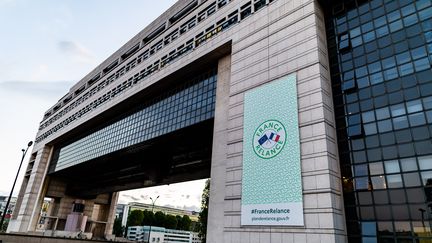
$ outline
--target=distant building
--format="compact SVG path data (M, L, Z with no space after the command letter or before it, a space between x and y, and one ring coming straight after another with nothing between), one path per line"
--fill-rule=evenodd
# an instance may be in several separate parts
M116 218L118 218L122 219L125 211L125 209L127 206L127 204L117 204L116 209Z
M152 211L152 205L150 204L141 203L135 202L131 202L126 205L124 204L118 204L117 206L116 213L116 217L118 217L122 219L122 226L126 226L129 213L130 212L136 210L140 210L144 211L145 210ZM159 211L164 213L165 214L177 216L177 215L181 216L186 215L194 222L197 222L199 213L198 212L179 209L169 207L159 206L155 205L153 210L154 212L158 212Z
M198 236L198 233L194 232L178 230L168 229L161 227L152 226L150 230L150 226L133 226L128 228L127 235L127 239L132 241L156 243L202 243ZM150 237L148 236L150 231Z
M10 218L14 210L17 200L17 198L16 197L12 197L6 213L6 218ZM5 196L0 196L0 215L3 215L3 212L5 212L5 208L7 203L7 201L9 197Z

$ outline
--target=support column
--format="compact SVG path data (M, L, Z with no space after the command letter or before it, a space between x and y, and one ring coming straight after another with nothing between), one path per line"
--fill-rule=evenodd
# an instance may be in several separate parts
M32 151L32 157L36 154L34 161L31 158L30 162L33 165L28 165L28 168L32 167L29 177L25 179L21 187L19 196L20 200L14 212L15 215L9 224L7 232L18 232L25 233L31 231L35 231L36 223L39 217L40 210L43 199L43 187L48 168L50 156L52 152L52 147L48 146L44 146L36 151Z
M109 212L105 229L105 237L106 239L110 239L113 238L113 228L116 215L117 201L118 203L119 194L121 193L117 192L113 192L115 193L112 193L110 201Z
M219 60L218 67L218 76L216 94L216 103L214 123L213 145L212 152L211 178L209 202L208 220L207 229L207 242L221 242L221 238L223 234L224 226L224 213L225 193L226 171L227 145L228 110L229 104L229 92L231 73L231 56L229 55Z

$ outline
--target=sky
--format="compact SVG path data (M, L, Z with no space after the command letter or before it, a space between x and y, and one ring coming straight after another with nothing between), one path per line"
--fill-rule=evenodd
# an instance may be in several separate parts
M0 164L0 195L9 195L22 155L21 149L27 146L28 141L34 140L39 123L44 113L62 97L66 94L71 86L82 78L173 4L176 0L61 0L0 0ZM200 198L204 184L204 180L181 184L122 192L119 201L123 203L131 201L150 203L149 197L160 195L156 205L170 205L180 208L199 210ZM15 196L19 190L23 174L21 173L14 191ZM25 170L29 152L21 170Z

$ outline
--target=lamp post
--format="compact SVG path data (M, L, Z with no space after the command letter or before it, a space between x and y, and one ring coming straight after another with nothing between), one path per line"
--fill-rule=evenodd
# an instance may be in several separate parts
M153 200L151 196L150 199L152 202L152 214L154 210L154 206L156 201L160 196L159 195ZM150 238L152 223L151 222L149 228L148 241L146 242L150 243Z
M421 208L418 209L421 213L422 222L423 230L425 230L425 227L424 214L426 211L425 209Z
M16 175L11 191L5 207L5 209L2 215L2 217L0 223L0 231L2 228L6 213L7 213L10 202L14 189L19 173L23 162L26 154L28 150L33 143L34 142L30 141L26 149L22 149L22 158Z

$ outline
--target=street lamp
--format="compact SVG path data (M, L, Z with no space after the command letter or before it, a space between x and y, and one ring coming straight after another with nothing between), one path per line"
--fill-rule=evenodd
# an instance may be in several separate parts
M423 230L425 230L425 226L424 213L427 211L425 209L421 208L418 209L421 213L422 222Z
M22 149L22 158L16 175L11 191L5 207L5 209L2 215L2 217L0 223L0 231L2 228L6 213L7 213L10 202L14 189L19 173L23 162L26 154L30 146L32 146L33 142L31 141L30 141L26 149Z
M152 202L152 214L154 210L154 206L156 201L160 196L159 195L153 200L151 196L150 199ZM150 221L149 232L148 237L148 241L146 242L150 243L150 237L152 224Z

